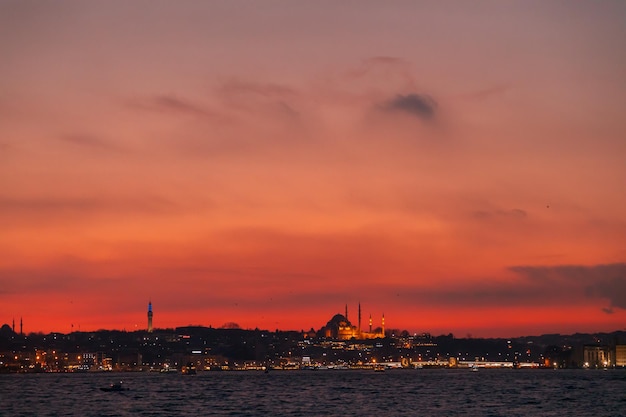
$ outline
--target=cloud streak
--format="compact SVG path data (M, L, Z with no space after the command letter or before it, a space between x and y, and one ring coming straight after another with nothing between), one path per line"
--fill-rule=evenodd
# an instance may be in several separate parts
M128 103L131 107L137 108L145 111L167 113L174 115L183 115L204 118L209 118L215 120L221 120L221 115L217 112L207 106L200 105L188 99L180 97L176 95L168 94L159 94L153 96L129 100Z
M179 211L179 205L169 200L158 197L142 197L130 199L106 199L87 197L83 198L59 197L22 198L0 197L0 213L16 215L20 215L26 213L45 215L51 215L64 212L77 213L82 215L90 213L105 212L125 213L129 212L150 213L171 213Z
M515 219L520 220L524 219L528 217L527 211L521 209L515 208L516 209L504 210L479 210L472 212L472 217L478 220L510 219Z
M110 141L98 136L89 134L68 134L60 137L61 140L66 143L86 148L90 148L94 150L110 151L119 152L124 150L123 148L117 145Z

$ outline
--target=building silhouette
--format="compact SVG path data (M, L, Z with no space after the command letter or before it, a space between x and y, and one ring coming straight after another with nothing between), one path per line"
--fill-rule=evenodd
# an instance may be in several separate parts
M148 305L148 310L147 315L148 323L147 330L148 332L152 332L153 330L153 314L151 300Z

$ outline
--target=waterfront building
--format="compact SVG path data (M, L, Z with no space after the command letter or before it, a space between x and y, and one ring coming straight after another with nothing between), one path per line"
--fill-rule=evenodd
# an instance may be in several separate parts
M583 348L583 361L584 367L593 368L599 368L606 367L612 365L611 357L609 348L607 346L591 345L584 345Z
M626 367L626 345L616 345L615 350L615 365L621 367Z

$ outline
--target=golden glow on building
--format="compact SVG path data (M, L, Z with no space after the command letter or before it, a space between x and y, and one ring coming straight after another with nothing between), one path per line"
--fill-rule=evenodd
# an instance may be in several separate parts
M359 302L359 326L353 326L347 317L348 309L346 304L345 311L345 315L337 314L331 318L323 329L325 337L339 340L360 339L367 339L384 338L385 334L384 330L385 328L384 313L381 322L382 327L373 331L372 330L372 318L371 313L369 319L369 331L367 332L361 330L360 323L361 310Z

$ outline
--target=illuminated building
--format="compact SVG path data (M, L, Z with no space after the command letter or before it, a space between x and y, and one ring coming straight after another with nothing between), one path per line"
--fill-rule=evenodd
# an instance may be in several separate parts
M617 366L626 367L626 345L616 345L615 350L615 365Z
M362 331L361 326L361 307L359 302L358 315L358 326L353 326L348 317L348 306L345 307L345 315L337 314L331 318L322 329L322 332L325 337L339 340L360 339L367 339L384 338L384 329L385 325L384 320L384 314L382 318L382 331L372 331L372 318L370 313L369 328L369 332Z
M356 336L356 331L348 320L343 314L337 314L331 318L323 329L325 337L329 338L345 340Z
M583 362L585 367L594 368L599 368L606 367L612 365L609 350L607 346L585 345L583 348Z
M153 321L152 323L153 317L152 307L151 300L148 305L148 313L147 311L148 325L147 330L148 332L152 332L153 330Z

